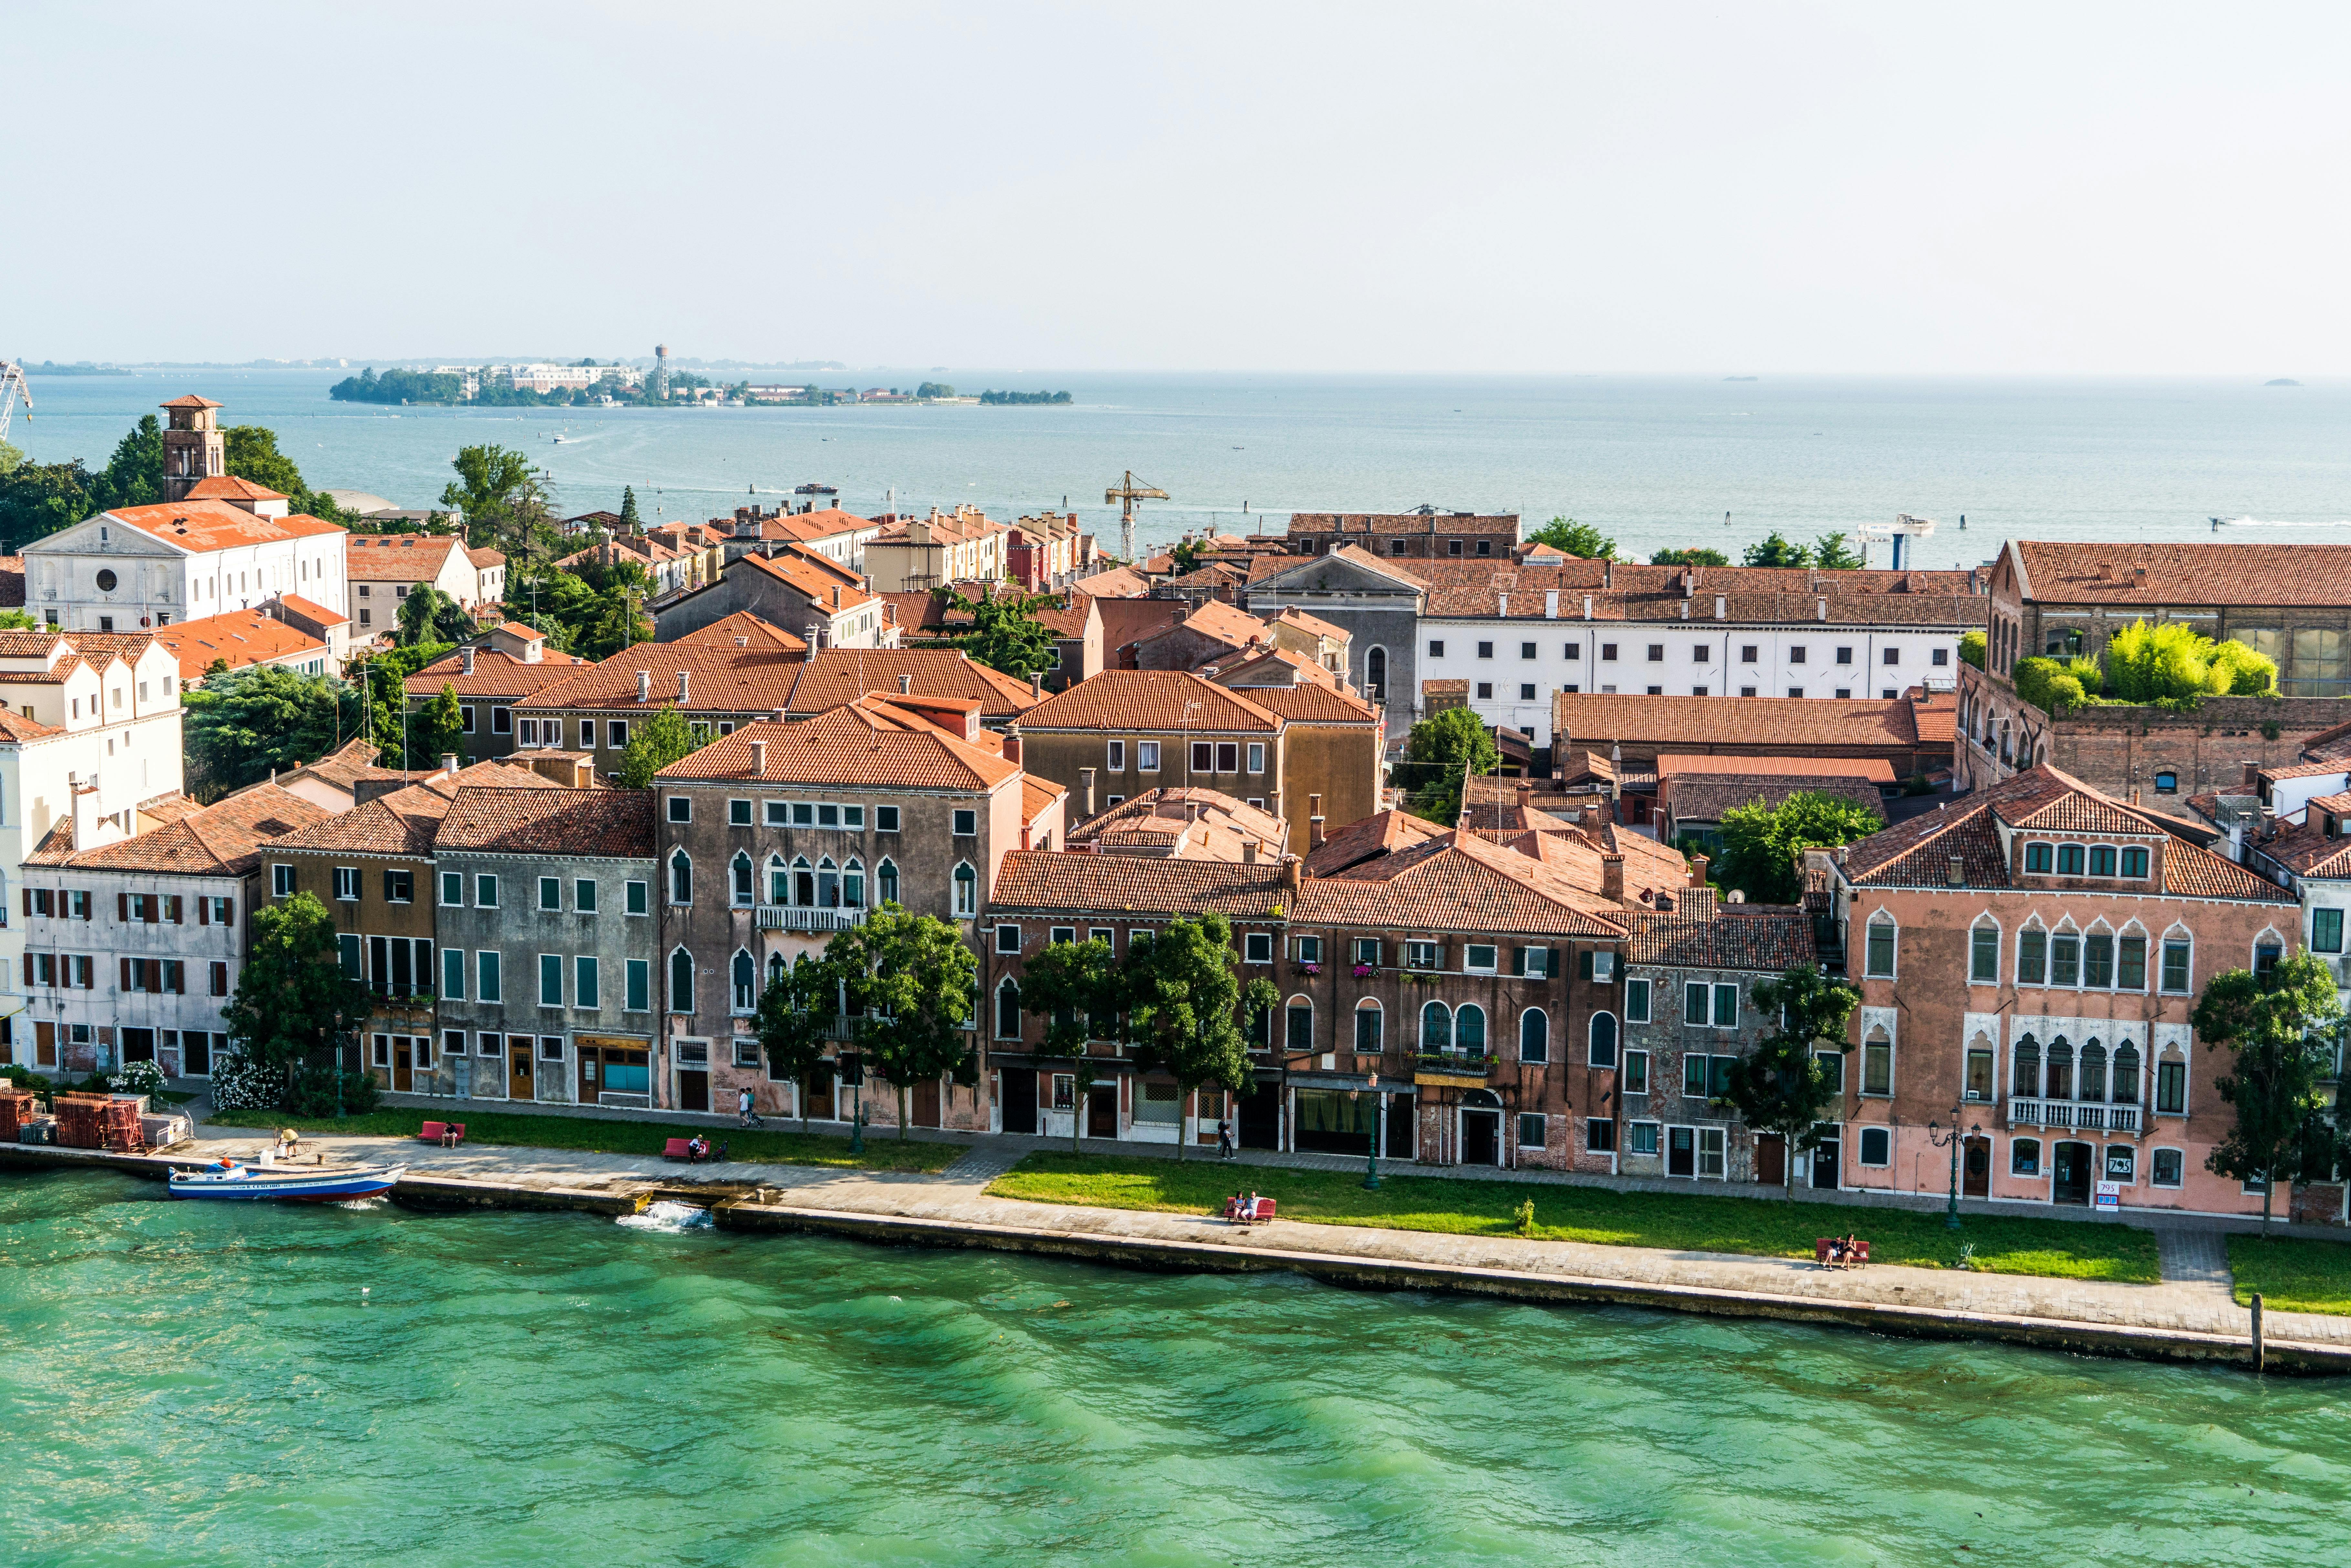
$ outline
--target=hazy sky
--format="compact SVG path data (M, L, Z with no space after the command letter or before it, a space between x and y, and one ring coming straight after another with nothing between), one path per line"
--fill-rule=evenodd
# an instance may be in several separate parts
M1406 371L2002 371L2314 374L2351 371L2343 84L2351 12L2287 7L1740 5L36 5L10 0L0 16L11 99L0 141L10 216L0 230L0 350L40 360L636 353L844 360L853 365Z

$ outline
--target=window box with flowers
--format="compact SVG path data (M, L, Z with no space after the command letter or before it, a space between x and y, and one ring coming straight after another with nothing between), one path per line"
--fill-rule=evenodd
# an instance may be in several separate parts
M1352 971L1353 977L1360 979L1371 977L1376 974L1376 967L1367 963L1356 963Z
M1311 961L1301 961L1295 966L1296 972L1303 975L1311 976L1320 975L1320 966L1318 962Z

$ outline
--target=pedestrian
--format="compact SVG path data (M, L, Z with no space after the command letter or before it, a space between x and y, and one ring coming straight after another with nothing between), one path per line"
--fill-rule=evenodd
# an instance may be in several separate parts
M754 1110L754 1098L752 1090L747 1084L738 1091L738 1123L747 1127L760 1125L761 1120Z
M1231 1159L1235 1157L1235 1152L1228 1118L1221 1116L1217 1124L1217 1144L1220 1159Z

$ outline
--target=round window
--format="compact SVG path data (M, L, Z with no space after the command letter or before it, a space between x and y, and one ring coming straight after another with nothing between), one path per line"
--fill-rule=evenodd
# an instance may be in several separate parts
M102 569L97 573L96 580L98 588L102 591L111 591L116 588L118 580L116 575L111 570Z

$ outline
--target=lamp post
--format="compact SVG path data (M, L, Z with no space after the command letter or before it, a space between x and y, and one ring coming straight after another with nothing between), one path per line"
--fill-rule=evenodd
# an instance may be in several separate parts
M1956 1103L1952 1109L1953 1125L1947 1134L1941 1132L1938 1123L1931 1121L1928 1125L1930 1144L1934 1146L1950 1148L1949 1180L1947 1211L1947 1228L1953 1230L1961 1228L1959 1203L1959 1166L1960 1146L1967 1137L1981 1134L1980 1123L1963 1133L1959 1124L1963 1111L1963 1105Z
M1378 1145L1384 1121L1385 1092L1379 1089L1378 1074L1374 1071L1370 1075L1367 1086L1374 1097L1374 1118L1367 1131L1367 1169L1362 1186L1367 1190L1377 1190L1382 1186L1378 1168ZM1361 1092L1351 1091L1350 1099L1355 1099Z

